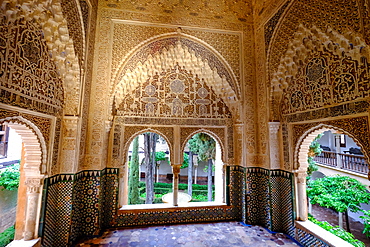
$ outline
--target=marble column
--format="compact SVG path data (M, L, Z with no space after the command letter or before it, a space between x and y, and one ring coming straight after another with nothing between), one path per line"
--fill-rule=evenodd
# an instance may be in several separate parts
M224 170L223 163L221 157L221 148L217 141L216 144L216 148L215 167L215 202L221 203L224 202Z
M298 220L303 221L307 220L308 218L307 198L306 189L306 178L307 174L306 171L301 170L297 170L293 173L295 173L295 177L297 186L297 195L298 203L297 201L298 211Z
M180 171L182 164L174 164L170 166L172 166L173 178L173 206L178 206L178 193L179 177Z
M40 177L34 178L30 177L32 178L27 178L26 182L27 190L27 197L26 216L25 223L24 240L30 240L34 238L35 236L37 217L39 197L40 195L40 188L42 184L42 181Z
M337 167L340 168L342 168L342 161L340 156L341 150L340 143L341 145L341 134L337 133L335 133L334 136L335 137L336 151Z

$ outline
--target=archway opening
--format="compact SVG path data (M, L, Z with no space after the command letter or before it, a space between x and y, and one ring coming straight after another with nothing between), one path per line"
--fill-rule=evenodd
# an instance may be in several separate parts
M161 136L152 132L146 132L135 137L130 145L128 153L127 188L127 205L144 204L160 204L165 202L162 199L163 196L173 191L172 186L172 178L173 180L169 157L169 148L165 139Z
M304 220L309 219L320 226L325 221L330 223L334 228L339 225L343 230L344 234L337 231L332 232L339 237L346 235L345 230L355 235L354 240L358 239L368 245L368 240L364 234L362 234L363 227L360 223L359 210L368 210L369 204L369 195L367 189L370 183L367 177L368 169L368 163L361 147L354 135L343 130L329 126L321 127L307 131L301 139L298 151L297 190L298 195L297 208L299 220ZM346 210L338 206L344 203L348 205ZM328 196L331 198L329 203L324 201ZM344 195L348 195L354 193L349 197L347 202ZM345 183L348 186L341 186ZM359 189L361 184L363 189ZM354 202L350 202L353 198ZM314 202L312 206L310 202Z
M15 233L14 240L27 240L36 239L38 236L38 229L39 217L41 206L41 194L44 175L42 174L45 169L43 164L43 160L46 160L42 151L46 151L45 142L38 128L27 120L21 117L16 117L14 118L8 118L0 120L0 124L6 125L13 130L20 136L22 145L21 146L22 151L20 161L20 175L18 191L15 227Z
M184 181L180 180L180 182L184 182L187 186L186 192L192 197L192 202L211 202L224 203L224 176L221 147L218 141L208 134L202 132L194 135L188 140L184 150L184 169L182 169L180 175L183 175L187 179Z

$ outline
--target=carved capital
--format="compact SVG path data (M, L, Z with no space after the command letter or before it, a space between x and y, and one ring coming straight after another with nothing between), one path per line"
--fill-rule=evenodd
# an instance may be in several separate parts
M269 127L270 139L271 137L271 135L275 135L275 137L278 132L280 128L280 122L270 122L268 123Z
M79 117L75 116L64 116L63 119L63 128L64 136L72 138L77 136L78 128Z
M294 171L294 172L297 178L297 182L301 184L306 184L306 179L307 175L306 171L301 170L298 170Z
M172 166L172 170L174 175L178 175L180 172L182 164L172 164L174 165L170 165Z
M110 121L105 121L105 131L108 132L109 132L112 127L112 122Z
M31 178L27 178L25 183L27 187L27 193L38 193L40 192L40 188L42 184L42 179L38 177L29 177Z

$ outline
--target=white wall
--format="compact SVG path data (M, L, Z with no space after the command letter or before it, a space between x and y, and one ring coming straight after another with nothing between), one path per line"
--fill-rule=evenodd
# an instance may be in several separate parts
M22 140L20 136L21 135L18 135L14 129L10 128L9 127L8 146L7 153L7 157L3 159L0 159L0 163L10 161L16 160L20 160L21 158L22 144Z
M331 150L331 151L335 152L336 150L334 135L331 131L325 131L323 136L320 138L318 142L322 145L324 146L328 146ZM346 135L345 137L346 139L346 147L340 147L341 153L344 153L344 151L348 151L351 147L361 149L361 148L357 146L353 139Z

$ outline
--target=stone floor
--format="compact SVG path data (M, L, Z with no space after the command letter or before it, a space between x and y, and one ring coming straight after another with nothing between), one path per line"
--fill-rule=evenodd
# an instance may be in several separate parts
M178 246L189 247L215 247L220 246L224 247L241 246L266 247L281 246L300 246L284 235L279 233L274 234L269 232L263 228L258 226L245 226L238 222L219 222L217 223L189 224L177 225L167 225L147 227L137 228L127 228L123 229L106 231L101 237L88 240L82 243L77 244L76 246L93 247L113 246L136 247L174 247Z

